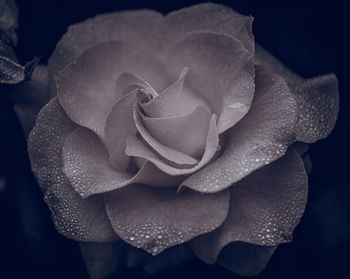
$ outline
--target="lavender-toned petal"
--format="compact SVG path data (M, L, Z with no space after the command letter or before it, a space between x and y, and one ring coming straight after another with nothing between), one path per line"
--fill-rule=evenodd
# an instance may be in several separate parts
M149 118L140 113L136 116L135 122L139 132L149 145L153 147L158 153L166 158L179 164L196 164L203 154L205 150L206 141L211 115L205 108L199 106L188 114L176 117L160 118ZM159 147L164 150L169 150L173 153L179 154L178 158L173 158L169 156L172 154L164 154Z
M172 37L178 40L193 32L200 31L210 32L224 34L232 36L239 40L243 44L245 48L252 52L254 49L254 38L252 32L253 17L241 15L230 8L219 4L211 3L204 3L202 4L196 5L178 10L171 13L166 16L166 19L170 26L171 34Z
M141 183L152 182L152 185L171 186L177 186L179 182L179 178L164 174L148 162L144 163L136 173L131 173L127 171L120 171L116 169L109 164L109 158L107 150L97 136L90 130L82 127L78 127L67 136L64 143L62 152L63 168L65 173L75 190L84 198L97 194L115 190L137 182Z
M212 231L222 224L226 218L229 205L229 192L226 190L219 193L205 195L186 189L178 194L176 188L162 188L146 187L143 185L133 184L118 190L104 194L107 213L114 229L123 240L136 247L141 248L154 255L158 254L168 248L180 244L189 240L196 236Z
M87 50L73 63L69 65L61 71L55 75L57 90L57 95L62 106L68 115L73 121L82 126L91 129L103 139L107 117L118 100L122 98L123 92L118 87L117 79L122 73L129 72L141 77L152 85L156 90L160 82L166 82L167 80L162 67L157 61L154 56L140 49L140 46L136 46L118 41L109 41L95 46Z
M256 66L256 89L254 99L251 107L247 115L236 125L232 128L227 136L227 143L223 145L224 151L222 155L212 163L207 166L184 181L182 185L201 192L215 192L226 188L237 182L254 171L279 158L285 153L287 149L295 140L295 125L297 117L297 109L296 102L284 79L262 66Z
M308 143L312 143L326 137L330 134L334 127L337 119L339 107L339 103L338 82L336 77L333 73L328 75L321 76L306 80L303 82L295 85L291 87L296 99L298 107L297 136L297 140Z
M39 114L35 125L29 136L28 143L28 150L33 171L43 192L44 198L51 211L55 225L58 231L67 237L75 240L84 241L93 241L97 242L112 241L118 238L112 229L106 214L102 196L96 196L84 199L74 190L63 171L62 153L62 149L65 138L76 128L76 124L71 121L65 113L56 97L44 107Z
M213 112L218 115L218 127L219 133L226 131L238 122L249 110L254 94L254 59L253 54L244 47L241 43L231 36L214 33L199 32L190 34L182 40L174 44L168 52L167 69L171 77L176 75L185 67L190 68L185 81L185 86L192 89L197 95L208 103Z
M226 220L220 228L214 232L201 236L195 239L191 243L195 253L204 261L212 264L216 262L219 254L223 248L230 243L239 241L262 246L276 246L281 243L287 242L292 239L292 233L294 229L299 222L305 208L307 197L307 189L308 179L304 167L303 162L297 153L291 148L283 157L267 166L258 170L245 178L230 188L230 207L228 216ZM227 265L231 259L225 259ZM232 265L237 264L232 259ZM254 266L254 262L250 264Z
M116 41L125 42L134 45L142 46L144 49L153 50L159 48L160 40L156 40L160 28L163 28L164 18L160 13L150 10L138 10L136 11L122 11L99 15L76 24L70 26L57 45L52 56L50 58L48 64L51 77L55 75L61 70L74 61L88 49L105 42Z
M157 150L153 150L148 147L140 140L136 137L127 137L126 148L125 152L129 156L144 159L150 162L163 172L172 176L181 176L191 174L206 165L214 156L218 148L219 140L218 133L216 125L216 116L213 114L208 125L209 127L207 136L206 140L205 151L198 164L194 166L185 166L177 165L173 166L163 158L157 154Z

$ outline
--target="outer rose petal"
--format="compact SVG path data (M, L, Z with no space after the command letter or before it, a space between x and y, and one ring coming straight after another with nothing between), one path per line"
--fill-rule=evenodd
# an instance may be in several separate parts
M253 102L249 112L240 122L231 129L228 135L228 144L223 146L224 150L223 154L215 161L198 172L194 174L184 181L182 185L201 192L214 192L222 190L239 181L246 176L257 169L277 159L283 155L287 149L295 140L295 124L297 117L297 109L295 100L283 78L272 72L265 67L261 66L256 66L256 90Z
M332 74L321 76L311 79L305 81L304 79L291 71L269 53L260 46L256 44L255 62L267 66L271 69L285 78L289 86L297 101L298 109L297 140L309 143L322 139L328 136L334 127L338 115L339 103L338 82L336 76Z
M15 105L15 110L20 120L22 126L25 133L26 137L28 136L30 131L33 127L38 113L43 106L49 101L48 80L48 74L47 67L43 65L38 65L32 74L30 81L22 83L16 86L13 92L13 96Z
M192 33L177 43L169 50L168 54L167 69L171 76L175 76L178 72L186 66L190 69L185 81L186 85L202 98L207 101L214 113L218 114L218 125L219 133L222 133L237 123L248 111L254 94L254 58L252 53L246 49L241 43L231 36L213 33Z
M301 84L295 85L292 89L295 94L298 106L297 138L297 140L309 143L311 143L324 138L328 136L334 128L338 114L339 104L338 82L336 77L334 74L330 74L307 80Z
M196 236L213 230L222 224L226 218L229 205L229 195L228 191L221 191L220 193L203 195L190 190L186 190L180 193L176 193L176 188L160 188L146 187L142 185L133 184L121 189L111 192L105 194L105 202L108 215L114 229L122 239L132 245L143 249L155 255L172 246L174 246L189 240Z
M171 27L171 35L177 39L181 39L190 33L197 31L202 31L225 34L235 37L243 44L245 48L252 52L254 49L254 38L252 32L253 17L249 16L244 16L234 11L230 8L222 5L211 3L205 3L178 10L171 13L166 16L167 21Z
M44 193L44 198L52 212L54 222L58 231L69 238L82 241L93 241L97 242L110 241L117 239L117 235L113 232L106 214L103 199L99 196L83 199L80 196L72 187L68 179L63 172L63 166L61 156L62 149L65 138L76 126L67 116L59 104L57 98L55 98L43 108L39 114L35 125L29 136L28 143L28 150L32 168Z
M84 51L101 43L115 40L141 46L148 49L156 49L162 41L156 39L159 35L159 28L163 28L164 17L156 11L146 10L138 10L136 11L125 11L99 15L69 27L67 32L58 43L53 54L50 58L48 64L49 70L52 77L69 64L76 60Z
M152 84L156 90L165 86L167 79L161 66L157 62L155 57L144 51L140 51L139 46L130 45L117 41L110 41L98 45L85 51L77 60L58 73L56 80L58 98L63 108L72 120L82 126L89 128L103 138L105 125L108 116L116 102L121 98L123 93L117 86L117 79L123 72L131 72L143 78Z
M290 149L285 156L265 167L258 170L231 187L229 192L231 193L229 214L223 225L217 231L198 237L192 241L192 246L196 254L204 261L208 263L215 263L219 254L223 247L232 242L240 241L258 245L269 246L274 246L291 240L293 230L299 222L305 208L307 197L307 184L308 178L304 168L303 162L294 149Z
M262 246L254 245L246 243L238 242L234 242L224 247L217 260L219 264L228 269L240 275L245 276L254 276L259 275L266 266L275 250L276 250L277 246Z
M144 183L149 182L156 186L177 186L183 179L166 175L147 162L141 166L140 170L135 175L128 172L121 172L112 167L108 161L108 155L107 151L97 136L91 131L83 127L79 127L70 133L66 138L63 148L62 155L64 167L64 171L74 188L81 196L85 198L92 195L105 192L112 191L136 182Z

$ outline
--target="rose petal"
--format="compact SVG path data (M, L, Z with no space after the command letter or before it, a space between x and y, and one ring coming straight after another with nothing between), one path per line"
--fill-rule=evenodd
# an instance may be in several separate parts
M339 107L339 103L338 82L336 76L332 74L321 76L311 79L305 81L304 79L291 71L287 68L278 60L260 46L256 44L255 62L269 67L273 71L284 77L295 96L298 106L298 114L297 140L303 141L309 143L322 139L328 136L333 129L337 118Z
M69 27L67 32L58 43L53 54L49 59L48 66L52 77L58 73L58 71L64 68L69 64L76 60L86 50L104 42L115 41L115 40L141 46L150 50L155 49L161 44L161 40L157 40L159 29L163 27L164 17L156 11L148 10L139 10L135 11L125 11L99 15Z
M132 183L139 182L141 183L150 182L154 185L169 186L176 186L179 182L179 178L174 178L163 174L149 163L144 164L136 174L132 174L128 172L122 172L117 170L110 165L108 161L108 155L107 151L97 136L91 131L82 127L77 128L68 135L64 143L62 155L64 166L64 171L76 191L84 198L88 197L95 194L102 193L118 189Z
M162 118L153 118L145 117L141 112L140 114L145 130L149 132L154 139L168 147L189 155L195 158L200 158L204 152L208 130L208 124L210 120L210 114L204 107L199 106L193 111L186 115L176 117Z
M104 134L104 129L106 120L114 105L122 96L122 92L118 92L117 81L118 76L125 72L130 72L147 80L157 90L162 82L167 82L164 71L153 56L146 52L138 50L136 46L132 46L118 41L110 41L98 45L85 51L76 61L68 66L57 75L56 80L58 97L62 106L72 120L82 126L89 128L98 134L102 138Z
M105 211L105 207L103 201L100 196L83 199L72 187L68 179L63 172L63 166L61 156L63 143L65 138L76 126L67 116L59 104L56 97L40 111L35 125L29 136L28 143L28 150L32 168L44 193L44 198L51 210L54 222L58 231L69 238L82 241L94 241L99 242L112 241L118 238L111 227Z
M137 90L135 90L125 96L116 103L108 117L106 123L104 139L107 148L110 156L109 160L111 165L121 170L126 170L129 164L130 158L126 155L124 151L126 146L126 140L127 136L133 135L137 135L137 130L134 122L133 115L133 111L138 102L142 100L145 96Z
M196 159L182 152L178 151L174 149L170 146L165 145L160 142L151 135L147 129L143 124L141 118L142 112L141 114L136 108L134 111L134 121L136 125L138 131L146 142L161 156L165 159L179 165L193 165L199 162ZM206 133L204 137L206 137L208 131L208 127L209 119L210 115L203 108L205 116L209 116L205 119L204 125L206 126ZM163 131L164 133L169 131Z
M198 106L202 106L206 108L210 111L210 109L207 103L190 89L188 87L184 86L184 82L189 69L186 67L184 67L181 72L179 79L172 84L161 92L157 97L148 102L140 105L148 117L163 118L169 117L180 116L191 113Z
M284 79L262 66L256 66L256 90L254 99L249 112L239 123L232 128L228 137L228 143L223 146L224 150L222 156L202 170L194 174L184 181L182 185L201 192L216 192L228 187L237 182L255 170L277 159L283 155L288 147L295 141L295 124L297 116L297 110L296 103L285 82Z
M306 81L300 84L295 85L292 89L295 95L298 106L297 138L297 140L308 143L312 143L328 136L334 128L338 114L339 106L338 82L336 77L333 73L328 75L320 76Z
M219 134L228 129L238 122L248 112L254 93L254 72L253 55L250 51L246 50L242 44L234 38L228 35L209 33L192 33L181 41L177 43L170 49L167 64L167 69L171 76L175 76L179 71L185 67L190 69L184 83L203 99L207 101L211 108L218 116L218 124Z
M45 104L49 102L48 81L48 74L47 67L43 65L38 65L32 74L30 81L24 82L16 86L13 91L14 108L19 118L24 131L26 137L28 136L30 131L34 126L37 115L40 110Z
M252 245L247 243L237 242L228 245L224 247L218 258L218 263L227 269L233 272L242 276L256 276L260 274L265 268L272 255L277 247Z
M148 82L139 77L138 77L132 73L126 72L120 75L117 80L117 86L116 84L117 90L118 92L122 92L122 96L126 95L130 93L136 89L141 89L145 91L145 92L149 92L151 96L157 96L158 94L152 87Z
M254 49L254 38L252 32L253 17L241 15L230 8L222 5L211 3L205 3L174 11L166 16L167 21L171 26L171 36L177 39L181 39L190 33L197 31L204 31L229 35L235 37L243 44L245 48L252 52Z
M107 212L112 225L115 231L121 236L123 240L138 248L142 248L148 252L155 255L170 247L187 241L199 235L213 230L222 224L226 217L229 204L229 196L228 191L224 191L214 194L203 195L190 190L186 190L180 193L176 193L176 188L162 188L146 187L143 185L134 184L121 189L104 194Z
M204 154L199 163L195 166L191 168L182 168L174 167L168 164L158 156L150 149L143 144L138 138L134 137L127 137L126 148L125 153L129 156L139 157L151 162L158 168L162 171L170 175L174 176L190 174L198 170L208 163L214 156L217 150L219 141L217 128L216 125L216 116L212 115L209 126L206 145Z
M308 178L302 160L292 147L283 157L267 166L256 171L230 188L231 193L229 214L226 220L218 230L209 234L198 237L192 241L192 246L196 254L204 261L208 263L215 263L219 254L223 247L232 242L241 241L253 244L267 246L274 246L291 240L293 230L299 222L305 208L307 197L307 184Z

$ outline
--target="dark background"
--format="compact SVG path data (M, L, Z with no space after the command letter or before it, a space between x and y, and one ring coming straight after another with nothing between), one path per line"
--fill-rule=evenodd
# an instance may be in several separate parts
M225 4L237 11L255 17L254 32L256 40L293 70L305 77L333 72L338 76L340 87L340 113L338 122L333 133L327 139L312 145L310 151L313 164L313 170L310 177L309 198L304 216L294 233L294 242L279 246L267 267L258 278L350 278L348 267L350 263L350 206L349 163L350 157L348 132L349 114L350 72L347 68L349 58L350 46L347 41L350 27L348 10L345 5L337 5L335 1L324 4L308 2L301 4L291 1L283 1L277 5L268 5L266 1L211 1ZM31 173L26 151L24 136L12 108L10 95L3 93L10 87L2 87L0 98L0 278L88 278L77 244L59 235L53 227L48 209L41 199L40 192ZM46 62L58 41L69 25L100 13L126 9L150 8L166 13L201 1L127 1L29 0L16 0L20 11L17 55L24 64L35 56L42 55L42 62ZM167 270L153 278L241 278L215 265L211 267L198 261L195 261L172 270ZM138 272L126 271L119 278L139 278Z

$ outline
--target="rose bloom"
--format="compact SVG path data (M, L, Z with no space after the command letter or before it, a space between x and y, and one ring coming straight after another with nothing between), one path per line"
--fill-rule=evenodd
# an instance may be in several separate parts
M338 110L338 87L336 77L332 74L306 80L291 72L254 42L252 31L253 18L241 15L224 6L213 4L202 4L173 12L165 16L150 10L127 11L101 15L71 26L59 42L47 66L39 66L34 73L31 81L21 86L18 91L27 98L17 105L17 111L27 132L32 128L33 116L50 99L40 112L28 139L28 147L32 168L40 185L58 231L69 238L84 242L103 242L122 241L158 257L168 248L189 247L199 259L209 264L218 263L240 275L255 275L260 273L279 244L291 241L293 230L300 220L306 205L308 179L302 156L307 150L307 145L327 136L334 127Z

